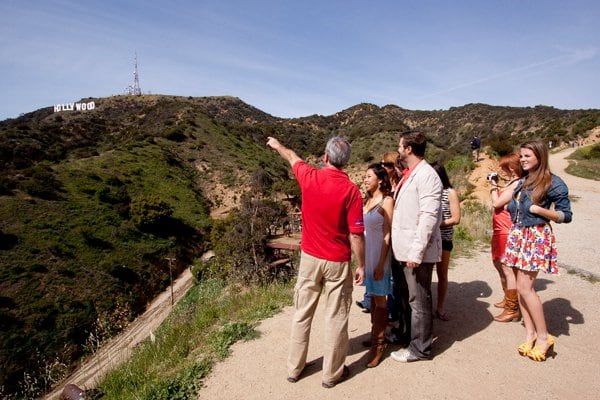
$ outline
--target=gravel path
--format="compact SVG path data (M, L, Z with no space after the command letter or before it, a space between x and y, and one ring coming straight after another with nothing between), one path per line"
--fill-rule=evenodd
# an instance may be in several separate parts
M600 233L598 223L599 183L571 177L562 171L562 159L570 150L552 155L551 165L554 171L564 178L576 200L573 204L574 220L572 224L556 226L561 276L541 275L537 281L537 290L542 299L550 332L556 336L557 357L544 363L536 363L517 354L516 348L524 338L524 329L520 323L496 323L491 317L499 311L491 305L502 297L499 280L490 260L488 245L476 250L474 257L455 259L449 273L450 281L447 308L452 321L434 320L434 359L402 365L388 357L395 347L388 347L386 357L376 369L365 369L367 350L361 346L361 341L369 337L370 323L368 315L362 313L353 304L349 325L351 341L347 363L351 371L351 378L332 389L321 388L323 316L320 306L313 322L308 360L313 362L299 383L287 383L285 363L292 310L290 306L276 316L262 322L258 328L261 334L258 339L235 344L230 357L215 367L199 394L199 399L332 399L468 399L596 399L600 390L600 382L596 368L600 350L595 344L600 341L600 319L598 315L599 285L568 271L599 273L598 257L592 248ZM365 288L355 287L354 298L360 299Z

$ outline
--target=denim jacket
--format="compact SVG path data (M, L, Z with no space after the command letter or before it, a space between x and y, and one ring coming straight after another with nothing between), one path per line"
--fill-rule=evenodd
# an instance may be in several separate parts
M536 214L531 213L529 210L533 202L531 199L531 191L523 188L524 177L519 182L516 188L511 201L507 206L509 212L513 223L522 226L531 226L549 223L549 220ZM557 223L569 223L572 219L572 214L570 202L568 195L568 188L562 179L556 175L552 175L552 180L544 201L541 205L544 208L549 209L552 203L554 203L554 209L560 214ZM520 194L519 200L517 202L517 196Z

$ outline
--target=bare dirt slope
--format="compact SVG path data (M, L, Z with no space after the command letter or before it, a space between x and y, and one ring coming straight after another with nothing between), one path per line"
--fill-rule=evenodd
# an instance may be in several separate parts
M541 275L537 282L537 289L542 299L550 332L556 336L557 357L544 363L536 363L517 354L516 348L524 338L524 329L521 323L496 323L491 317L499 311L491 305L502 297L498 276L491 264L488 246L478 250L473 258L456 259L451 270L447 308L452 320L446 323L436 319L434 323L434 356L433 360L401 365L388 357L395 347L388 347L386 359L375 369L365 369L367 351L360 343L369 337L370 317L352 306L349 325L351 341L347 363L351 371L351 378L332 389L321 388L323 316L320 306L314 319L308 358L313 363L299 382L292 384L286 381L286 355L292 310L289 306L282 313L261 323L258 329L261 333L260 339L234 344L230 357L215 367L199 394L199 399L344 399L349 400L401 398L410 399L502 399L596 399L600 390L600 382L596 368L600 350L595 344L600 340L600 317L598 313L599 285L567 272L568 268L562 268L560 277ZM553 170L566 180L577 199L574 204L575 216L569 232L557 229L560 264L571 263L575 254L587 254L588 242L599 237L600 226L587 220L584 213L600 204L600 197L597 191L599 184L567 178L557 162L567 151L552 156ZM584 269L595 269L598 257L591 255L576 263ZM473 178L478 181L485 179L487 162L482 161ZM354 292L354 299L361 299L364 289L358 286ZM477 185L481 190L481 196L489 196L489 191L482 185Z

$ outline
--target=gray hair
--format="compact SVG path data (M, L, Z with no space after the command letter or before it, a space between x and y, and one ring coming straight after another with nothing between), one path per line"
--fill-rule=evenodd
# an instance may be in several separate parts
M325 150L325 154L327 154L330 164L337 168L341 168L345 166L348 162L350 158L351 154L351 144L344 138L339 136L335 136L330 139L327 143Z

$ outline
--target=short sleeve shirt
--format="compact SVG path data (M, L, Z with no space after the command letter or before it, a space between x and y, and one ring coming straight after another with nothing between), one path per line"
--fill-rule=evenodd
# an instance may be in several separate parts
M345 172L332 168L317 169L302 161L297 161L292 168L302 192L302 234L301 247L304 252L318 258L330 261L340 262L351 261L351 249L349 237L349 233L363 233L364 229L362 209L362 197L359 189L349 178Z

